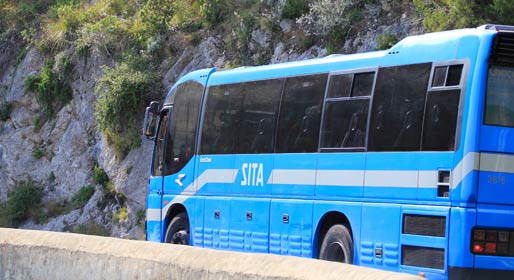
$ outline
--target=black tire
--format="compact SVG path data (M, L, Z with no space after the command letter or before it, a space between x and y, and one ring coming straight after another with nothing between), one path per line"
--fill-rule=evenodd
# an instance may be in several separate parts
M175 216L170 222L166 232L165 241L166 243L186 245L189 245L190 235L190 231L189 222L188 218L187 213L183 212Z
M329 229L324 237L320 250L320 259L325 260L353 264L354 251L353 248L353 242L351 236L347 227L340 224L336 224Z

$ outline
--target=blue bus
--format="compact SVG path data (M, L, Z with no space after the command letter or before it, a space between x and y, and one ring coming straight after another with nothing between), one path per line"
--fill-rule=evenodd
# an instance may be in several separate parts
M227 250L288 255L328 260L420 275L433 279L514 279L514 26L485 25L477 28L457 30L407 37L388 50L348 55L332 55L324 58L220 71L213 69L198 70L183 76L172 88L163 103L153 101L146 111L144 134L155 143L147 199L146 230L147 240Z

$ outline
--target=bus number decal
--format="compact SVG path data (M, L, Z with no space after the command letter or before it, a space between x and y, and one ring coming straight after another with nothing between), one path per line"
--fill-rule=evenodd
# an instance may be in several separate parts
M243 178L241 182L241 186L263 186L263 164L261 163L243 163L242 166L242 172Z

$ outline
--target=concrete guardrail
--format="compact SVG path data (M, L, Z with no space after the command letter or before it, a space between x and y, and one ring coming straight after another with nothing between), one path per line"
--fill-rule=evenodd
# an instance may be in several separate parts
M335 279L358 280L365 279L382 280L396 280L423 279L416 276L317 260L284 256L230 252L183 246L76 234L0 228L0 279L110 279L207 279L211 280L222 279L226 280L235 279Z

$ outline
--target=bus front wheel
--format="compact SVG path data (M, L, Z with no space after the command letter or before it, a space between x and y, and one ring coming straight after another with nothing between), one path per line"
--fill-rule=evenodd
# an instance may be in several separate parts
M320 259L324 260L353 264L353 242L351 236L347 227L340 224L336 224L329 229L324 237L320 250Z
M189 245L189 237L190 233L189 224L187 213L183 212L175 216L170 222L166 232L165 241L166 243L186 245Z

